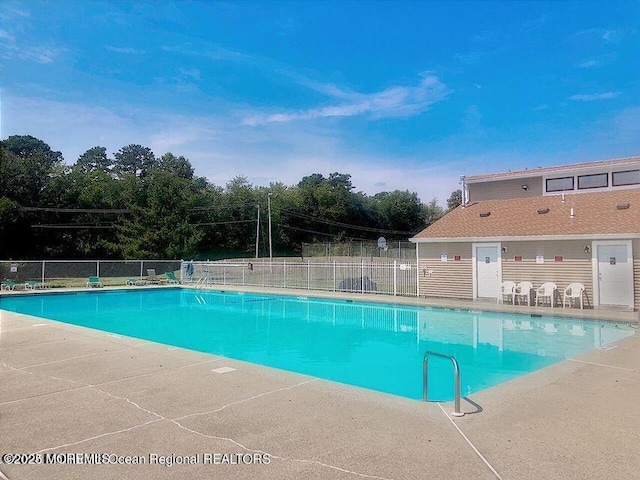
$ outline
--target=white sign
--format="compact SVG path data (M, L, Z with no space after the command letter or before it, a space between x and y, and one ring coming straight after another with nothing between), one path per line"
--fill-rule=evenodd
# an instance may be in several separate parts
M400 264L400 270L411 270L411 264Z
M11 265L10 263L10 272L12 273L16 273L18 270L18 265L16 263L12 263Z
M447 262L448 260L448 255L447 253L443 253L442 255L441 253L441 262Z
M537 255L536 258L536 262L537 264L541 264L544 263L544 256L542 255Z

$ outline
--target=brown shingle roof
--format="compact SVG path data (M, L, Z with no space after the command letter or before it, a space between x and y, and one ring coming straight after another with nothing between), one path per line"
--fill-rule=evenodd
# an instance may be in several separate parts
M628 189L626 190L608 191L565 195L564 204L561 195L481 201L457 208L412 238L414 239L475 238L488 238L554 236L601 235L640 234L640 189ZM630 204L628 209L618 209L618 204ZM548 208L548 213L537 213ZM569 218L573 207L574 218ZM479 215L488 212L488 216Z
M591 162L572 164L559 166L545 167L524 170L467 176L465 178L468 183L475 183L487 181L503 180L513 178L522 178L535 176L561 174L567 172L595 169L610 167L614 168L637 167L640 163L640 156L631 157Z

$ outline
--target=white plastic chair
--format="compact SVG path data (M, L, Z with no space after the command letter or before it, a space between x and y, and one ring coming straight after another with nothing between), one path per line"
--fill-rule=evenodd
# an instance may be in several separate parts
M516 285L514 292L514 305L515 301L518 297L526 298L527 302L527 306L531 306L531 290L533 290L533 283L526 281L525 282L521 282Z
M569 308L575 300L579 300L580 308L583 309L583 294L585 290L585 286L580 283L570 283L564 291L563 300L563 309L566 305L567 300L569 300Z
M540 300L544 298L548 298L551 306L553 309L555 302L555 296L557 289L557 285L553 282L544 282L536 291L536 306L538 306Z
M504 281L499 287L497 303L504 303L504 296L510 296L513 305L514 301L514 291L516 286L515 282L511 281Z

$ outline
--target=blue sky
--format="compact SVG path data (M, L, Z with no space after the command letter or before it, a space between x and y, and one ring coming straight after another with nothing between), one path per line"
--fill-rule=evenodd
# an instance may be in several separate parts
M150 146L158 156L168 151L189 157L197 172L222 187L235 175L245 175L255 186L277 181L292 185L311 173L350 172L355 188L370 194L397 189L416 191L424 202L436 197L442 204L458 184L458 176L550 165L640 155L640 1L521 2L517 1L365 2L319 1L297 2L154 2L0 1L0 73L2 137L31 133L63 153L68 164L89 148L100 144L112 153L131 142Z

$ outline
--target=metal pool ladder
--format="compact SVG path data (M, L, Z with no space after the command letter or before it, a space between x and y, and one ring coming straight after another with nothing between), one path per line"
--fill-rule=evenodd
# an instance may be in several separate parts
M453 416L460 417L465 415L460 409L460 375L458 363L454 356L432 351L426 351L423 360L423 401L428 401L428 357L431 355L451 360L454 371L454 411L450 414Z

